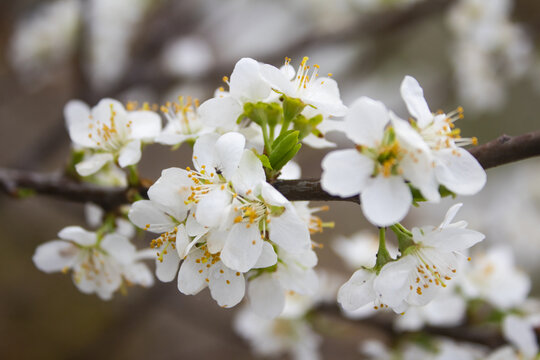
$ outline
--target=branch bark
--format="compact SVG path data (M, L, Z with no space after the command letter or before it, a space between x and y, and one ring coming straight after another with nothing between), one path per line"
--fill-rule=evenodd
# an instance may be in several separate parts
M106 187L85 183L80 183L66 177L59 173L46 174L37 172L0 168L0 187L2 191L15 197L20 194L19 189L29 189L38 194L58 197L77 202L93 202L107 209L113 209L118 206L129 202L135 192L146 195L147 187L125 189L121 188ZM536 156L540 156L540 131L537 131L513 137L505 134L487 143L471 149L471 153L485 169L487 169ZM359 202L359 196L343 198L326 193L321 187L320 180L314 179L301 179L299 180L278 180L273 183L275 188L291 201L309 200L314 201L342 201Z

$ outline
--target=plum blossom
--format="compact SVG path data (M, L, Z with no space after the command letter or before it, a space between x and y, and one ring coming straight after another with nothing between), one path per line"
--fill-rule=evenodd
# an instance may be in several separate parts
M463 117L461 108L452 113L446 114L442 113L432 114L423 95L423 90L416 79L407 75L401 83L401 94L411 115L415 118L413 125L430 148L434 159L435 170L435 176L438 182L457 194L466 195L473 195L480 191L486 183L486 174L479 162L468 152L462 146L478 143L476 138L461 138L459 129L455 128L454 122Z
M522 304L525 300L531 288L531 281L527 274L516 267L512 249L507 246L497 246L489 249L483 253L477 255L465 274L460 280L460 284L464 294L470 298L480 298L486 300L494 306L500 309L508 309Z
M203 124L198 113L198 100L193 100L189 96L185 102L183 97L179 97L178 103L168 103L160 108L167 120L167 124L161 133L156 137L155 142L167 145L180 145L184 142L190 140L194 141L200 136L212 132L214 129Z
M161 118L155 113L147 110L127 111L121 103L112 99L103 99L91 110L83 101L73 100L67 103L64 110L68 131L75 148L92 150L92 154L76 165L77 172L82 176L88 176L97 172L106 164L115 161L121 168L138 163L141 157L141 147L143 142L153 141L161 129Z
M334 195L345 197L360 194L362 210L367 219L372 223L379 226L386 226L396 223L405 217L412 202L411 190L404 180L410 180L413 186L417 187L428 200L439 201L438 185L432 181L431 153L429 149L422 139L410 128L407 132L408 140L404 146L396 137L396 131L389 125L391 115L382 103L363 96L352 104L345 119L346 136L357 144L356 148L334 151L326 155L322 162L323 170L321 184L324 190ZM409 125L402 121L399 127L400 135Z
M218 96L203 102L199 108L199 115L202 122L208 126L230 130L237 130L237 120L244 110L244 104L248 103L252 103L265 100L271 95L271 89L269 84L262 78L261 71L261 64L255 60L250 58L242 58L236 64L230 78L224 77L229 86L229 92L219 90Z
M403 250L402 256L397 261L389 263L383 267L376 280L374 285L384 302L393 308L404 300L410 305L419 306L428 304L435 296L438 288L447 286L447 282L456 276L460 263L458 255L465 256L460 253L484 239L484 235L476 231L466 229L467 223L463 221L451 223L462 204L456 204L449 209L443 221L438 227L428 226L412 229L412 239L414 244Z
M77 226L70 226L61 230L57 236L61 239L50 241L37 247L33 257L34 264L41 270L48 273L72 271L72 276L75 286L82 292L87 294L95 293L103 300L110 300L114 292L124 283L128 285L137 284L149 288L153 283L153 278L148 268L140 260L149 258L150 254L146 251L137 251L127 238L117 233L112 233L101 236L96 233L87 231Z
M387 262L380 270L363 268L356 271L352 276L340 289L338 296L338 301L346 311L353 311L373 302L373 306L377 309L389 307L399 314L407 309L409 305L420 306L428 304L435 297L438 288L447 286L447 282L456 276L459 265L459 258L460 252L469 248L483 239L484 235L473 230L466 229L467 223L463 221L450 224L462 204L456 204L449 209L442 223L437 227L429 226L412 229L412 244L402 251L402 256L395 261Z
M278 356L287 353L295 360L316 360L321 358L318 349L321 339L311 328L308 322L302 317L296 318L282 317L275 319L270 319L259 316L248 307L241 310L237 315L233 323L234 329L237 333L249 343L255 353L262 356Z
M262 65L261 70L262 75L276 93L287 95L288 98L299 99L304 103L315 109L317 113L327 116L344 116L347 109L342 103L336 81L328 77L318 77L319 66L315 64L310 74L310 66L306 64L310 58L304 57L296 72L290 63L291 59L286 58L284 66L279 69L271 65L266 64Z

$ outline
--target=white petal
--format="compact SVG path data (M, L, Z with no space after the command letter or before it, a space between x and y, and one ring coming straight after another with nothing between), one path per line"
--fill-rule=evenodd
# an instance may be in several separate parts
M379 274L375 279L373 285L376 295L380 297L381 302L393 308L400 306L408 294L409 292L409 285L408 281L410 273L414 270L415 262L413 256L404 256L398 260L387 264L383 267Z
M119 165L123 168L130 165L133 165L139 162L141 157L141 144L140 140L132 140L123 147L120 151L118 161Z
M167 253L163 255L163 262L156 258L156 276L160 281L165 282L169 282L173 280L176 276L178 272L178 268L181 260L177 252L170 243L167 249Z
M276 189L271 185L265 182L261 183L261 195L266 203L275 206L289 206L291 203Z
M234 174L237 170L244 151L245 142L245 138L242 134L235 132L230 132L223 135L217 140L213 151L214 157L214 163L212 164L216 169L220 170L226 179L231 179Z
M104 213L105 213L103 209L99 206L95 204L91 203L86 203L84 209L86 222L90 227L95 228L101 225L103 220Z
M180 224L177 228L176 237L176 250L178 254L178 255L182 260L187 255L189 251L188 247L190 243L191 239L192 238L189 238L185 227L184 224Z
M85 122L82 120L88 120L90 113L90 109L88 105L84 102L80 100L71 100L64 106L64 115L67 127L69 128L71 124L79 122Z
M241 58L236 64L230 78L230 95L242 101L256 102L265 99L270 95L271 89L267 82L264 81L260 73L260 69L261 65L256 61L250 58Z
M344 126L347 131L345 134L348 138L357 144L375 148L382 140L385 126L389 123L389 113L383 103L374 100L367 97L361 97L354 102L349 109L344 121Z
M79 249L73 244L65 241L55 240L42 244L37 247L32 259L36 267L40 270L49 273L61 271L66 268L70 268L73 264L79 251Z
M285 305L285 292L278 281L268 274L264 274L257 277L249 282L248 293L251 307L256 314L264 318L273 319L282 313Z
M227 96L222 98L213 98L202 103L198 109L198 113L202 122L207 126L223 128L229 130L231 130L236 127L236 122L238 118L243 112L243 108L240 102L231 96Z
M321 185L324 190L333 195L337 195L343 197L353 196L361 192L365 186L367 181L373 172L374 168L374 162L354 149L340 150L331 152L325 156L322 162L322 167L323 171L321 179Z
M378 226L388 226L396 223L403 219L407 213L411 204L412 196L409 188L402 178L397 176L384 177L383 175L379 175L367 186L361 194L361 206L364 214L370 222Z
M207 232L209 228L204 226L199 223L193 215L195 214L191 212L186 221L186 229L189 236L197 236L202 235Z
M310 268L311 269L302 268L295 264L287 264L289 268L285 271L279 271L276 273L283 287L303 295L307 295L312 296L316 294L319 284L318 277L314 270Z
M243 195L247 193L249 190L254 191L257 185L266 180L265 172L261 162L252 150L244 150L243 154L238 166L237 170L232 177L231 181L236 192Z
M303 143L311 147L316 149L333 148L337 146L335 143L329 141L324 138L321 138L314 135L313 134L309 134L309 135L302 139L302 143Z
M69 240L74 242L82 246L91 246L95 244L97 240L96 233L88 231L78 226L68 226L61 230L58 234L59 238L65 240Z
M287 78L289 74L285 74L279 69L271 65L265 64L261 66L260 70L263 77L271 86L271 87L284 93L290 96L294 96L295 94L294 88L291 81Z
M440 228L444 228L448 226L454 218L462 206L464 204L460 203L454 204L456 205L451 206L447 212L443 221L439 227Z
M272 266L276 264L278 259L273 247L269 242L265 241L263 243L262 251L260 256L253 268L266 268Z
M402 81L400 91L401 91L401 95L411 115L416 118L419 127L423 128L429 124L433 119L433 115L430 110L425 99L424 100L423 90L420 86L417 80L410 76L405 76L404 80Z
M158 136L161 130L161 119L159 115L153 112L149 111L133 111L128 114L128 119L132 122L130 126L131 132L130 137L134 139L139 139L145 141L155 140L153 139Z
M526 319L520 318L514 315L507 315L503 321L503 336L515 346L528 358L532 358L538 354L538 346L534 329L528 322Z
M219 261L211 267L209 274L209 280L210 278L209 286L212 298L217 302L219 306L227 308L232 307L239 303L243 299L245 292L245 280L243 274L234 271L226 267L222 262Z
M148 267L142 263L136 263L132 264L124 270L123 274L130 283L137 284L146 287L151 287L154 283L154 278Z
M132 222L138 227L159 234L173 230L177 223L168 215L164 211L161 207L149 200L141 200L134 203L131 207L128 216L131 222Z
M321 113L326 116L336 116L340 117L346 115L347 111L347 107L343 104L341 100L337 82L334 79L326 77L321 77L312 85L307 94L303 98L304 102L311 104L317 108L317 112Z
M436 176L439 182L450 190L461 195L473 195L480 191L484 186L486 182L486 174L484 170L475 158L467 151L461 148L446 149L435 152L437 163L435 170Z
M205 165L207 167L213 166L214 162L214 150L215 144L218 138L219 138L219 134L215 133L210 133L205 135L198 138L194 145L193 152L193 163L195 167L198 171L202 171L202 165Z
M188 172L186 170L177 168L170 168L162 171L161 176L148 190L148 196L150 200L165 207L174 218L180 222L186 218L188 207L184 202L187 199L191 192L190 187L193 183L188 176Z
M270 216L270 222L268 225L269 236L270 240L281 247L285 250L292 253L300 253L310 249L311 245L310 233L307 226L300 218L297 214L292 205L285 207L284 212L278 216Z
M373 289L373 281L376 277L375 273L364 269L358 269L346 283L341 286L338 292L337 300L344 309L348 311L353 311L375 300L376 295Z
M178 288L181 293L188 295L194 295L198 293L207 286L208 282L206 280L208 277L208 269L205 262L200 261L204 254L203 250L196 249L189 254L181 265L178 275ZM199 263L195 262L199 258Z
M119 262L123 264L128 264L134 261L136 253L136 248L126 237L116 234L107 234L103 239L99 245L106 251L108 255L112 257Z
M111 116L112 111L116 112L116 116L125 116L127 113L122 103L116 100L109 98L104 98L98 102L98 104L91 109L91 113L92 117L95 121L99 121L103 123L109 124Z
M224 264L231 269L242 272L246 272L251 269L255 265L261 254L264 240L262 238L257 224L252 224L249 228L243 223L238 223L233 225L230 231L220 256Z
M190 135L181 134L173 133L167 133L163 132L155 138L155 142L165 145L175 145L180 144L182 143L188 139L192 138L196 138L196 136Z
M205 226L211 227L219 225L223 216L226 216L226 209L231 202L232 196L226 189L224 190L219 188L212 190L201 198L196 208L196 218L199 223Z
M109 153L98 153L91 155L87 158L81 162L77 163L75 167L80 176L88 176L93 174L100 170L105 164L113 160L113 155Z
M426 236L423 240L423 244L434 247L442 251L461 251L469 248L473 246L484 239L485 235L479 232L470 229L454 228L447 228L440 230L436 230L431 233L426 234Z
M294 179L300 179L301 175L301 168L299 164L297 162L293 161L289 161L281 170L280 172L279 179L293 180Z
M221 231L213 230L208 233L207 240L207 244L208 250L211 254L215 254L216 253L221 252L224 246L228 235L228 231Z

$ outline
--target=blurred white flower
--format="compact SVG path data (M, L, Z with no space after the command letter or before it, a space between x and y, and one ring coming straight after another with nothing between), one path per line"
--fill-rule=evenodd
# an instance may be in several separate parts
M53 240L38 246L33 257L34 264L42 271L49 273L61 271L65 273L71 270L74 283L80 291L87 294L95 293L103 300L110 300L113 294L124 282L128 285L136 284L148 287L153 284L153 278L148 268L140 260L149 258L150 254L146 251L137 251L127 238L117 233L111 233L103 236L96 233L87 231L77 226L71 226L63 229L58 233L59 240Z
M200 136L214 131L214 129L204 125L199 116L198 111L198 100L194 100L188 97L185 102L183 97L179 97L178 102L172 103L168 102L167 105L160 107L167 121L167 124L161 133L156 138L155 142L167 145L180 145L184 142L189 140L194 141Z
M17 23L11 41L9 55L12 64L25 81L30 81L34 87L41 80L45 80L51 69L67 62L74 51L80 24L80 2L76 0L59 0L42 4L34 13Z
M377 235L368 230L364 230L347 237L343 237L341 236L334 240L331 245L335 253L343 259L348 267L352 269L356 269L362 267L372 268L376 262L376 255L379 245L379 239ZM395 258L398 254L397 248L391 244L386 243L386 245L391 257Z
M92 87L101 91L108 89L118 81L128 67L130 54L130 49L136 33L144 15L153 2L149 0L89 0L87 14L89 22L89 58L87 68Z
M147 110L133 111L126 111L121 103L112 99L102 99L96 106L91 109L83 102L78 100L73 100L67 103L64 109L64 114L70 137L76 149L89 149L94 151L91 155L75 166L78 173L82 176L88 176L97 172L106 164L113 161L124 167L138 163L141 157L141 147L143 142L151 142L158 135L161 129L161 118L155 113Z
M491 248L484 253L476 255L469 268L464 272L464 276L460 280L460 285L465 295L470 298L480 298L486 300L494 306L501 309L508 309L522 304L526 299L531 287L531 281L525 272L519 270L514 263L514 258L512 250L509 246L497 246Z
M166 46L162 54L162 62L166 70L175 75L190 78L197 78L207 73L214 64L214 56L210 45L204 38L197 36L186 36L177 39Z
M530 40L521 26L511 21L513 0L495 0L491 1L475 0L461 0L456 2L448 14L448 24L455 37L452 55L455 70L459 96L472 108L478 110L492 110L500 107L505 103L506 93L506 83L524 76L530 68L533 48Z
M519 353L527 359L533 359L537 358L539 348L535 328L540 327L540 313L528 314L524 316L508 315L504 318L502 326L503 334L506 340L507 340L518 349Z

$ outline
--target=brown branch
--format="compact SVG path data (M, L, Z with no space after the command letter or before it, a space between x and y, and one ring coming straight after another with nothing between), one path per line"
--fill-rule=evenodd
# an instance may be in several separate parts
M0 168L0 187L5 193L15 196L20 194L19 189L28 189L40 194L58 197L77 202L93 202L105 208L110 209L123 204L129 203L133 193L139 191L144 197L148 187L142 187L138 189L127 189L97 186L92 184L76 182L58 173L46 174L34 172ZM486 170L487 169L536 156L540 156L540 131L537 131L513 137L504 134L496 139L469 150ZM273 183L275 188L291 201L309 200L316 201L344 201L359 202L358 196L343 198L326 193L321 187L319 180L302 180L278 180Z

